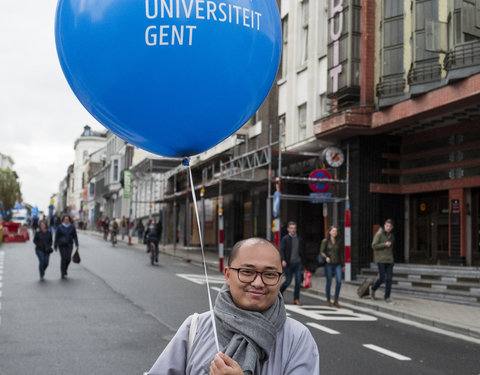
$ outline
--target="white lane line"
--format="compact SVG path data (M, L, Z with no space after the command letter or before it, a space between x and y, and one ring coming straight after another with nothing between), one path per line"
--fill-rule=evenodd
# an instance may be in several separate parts
M327 333L330 334L340 334L340 332L334 330L316 323L311 322L307 322L306 325L314 328Z
M376 351L380 353L402 361L409 361L412 359L410 358L402 355L386 349L380 347L372 344L363 344L363 346L369 349Z

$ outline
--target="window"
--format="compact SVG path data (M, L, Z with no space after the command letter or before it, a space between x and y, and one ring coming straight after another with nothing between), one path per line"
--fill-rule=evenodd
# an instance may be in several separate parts
M403 2L396 0L386 0L384 4L384 20L383 43L383 75L385 76L403 73Z
M119 159L113 159L112 162L112 182L118 182L119 180Z
M438 20L438 9L437 0L417 0L415 4L415 15L414 52L415 61L417 62L429 60L433 59L438 61L438 53L427 51L425 43L426 37L426 20Z
M318 56L322 56L327 54L328 36L328 8L326 0L317 0L319 5L318 8L318 20L317 24L318 30Z
M83 152L83 160L87 159L88 157L88 152L89 151L85 150Z
M279 125L280 143L280 147L285 147L286 139L286 128L285 115L281 115L279 118Z
M299 136L299 140L302 140L306 138L307 112L307 104L305 103L298 107L298 116Z
M384 0L383 5L383 25L381 58L382 64L381 78L380 82L377 86L377 96L382 97L397 96L403 93L405 86L404 69L403 65L404 47L403 43L404 41L403 35L404 31L404 14L403 1L393 0Z
M301 3L301 40L300 49L301 47L299 58L300 56L299 65L302 66L307 62L308 58L308 36L309 4L309 0L303 0Z
M287 70L288 66L287 67L288 49L288 15L282 19L282 38L283 46L282 50L281 69L281 78L286 78L287 74Z
M93 182L88 185L90 185L89 192L90 196L93 196L95 192L95 185Z

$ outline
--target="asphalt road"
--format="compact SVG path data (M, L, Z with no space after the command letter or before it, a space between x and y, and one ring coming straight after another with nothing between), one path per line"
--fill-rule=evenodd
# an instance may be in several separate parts
M115 247L95 236L80 235L82 263L70 265L68 280L60 280L59 253L52 254L45 282L38 280L37 261L31 241L25 244L3 244L0 248L0 375L35 374L116 374L142 374L149 369L183 320L193 312L201 312L208 309L207 293L202 275L202 268L168 256L160 256L159 265L151 266L147 254L137 249L120 244ZM319 347L322 374L480 374L479 346L474 344L423 330L347 308L339 309L325 308L321 300L302 292L303 307L287 305L288 313L309 327ZM214 271L209 271L214 298L222 282L222 275ZM288 290L285 295L287 303L293 298Z

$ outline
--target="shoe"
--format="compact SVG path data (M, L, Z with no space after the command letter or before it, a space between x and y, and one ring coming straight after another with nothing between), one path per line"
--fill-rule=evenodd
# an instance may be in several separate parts
M332 305L331 301L329 299L326 304L328 306L326 307L331 307Z
M301 306L302 305L300 301L297 299L293 301L293 304L296 305Z
M338 308L342 308L341 307L339 303L338 300L335 300L334 302L334 306Z
M155 262L158 263L158 257L155 257Z
M395 304L390 298L386 298L388 299L385 299L385 301L387 304L394 305Z
M369 289L369 294L371 299L373 300L377 299L375 297L375 292L372 288L372 286L370 286Z

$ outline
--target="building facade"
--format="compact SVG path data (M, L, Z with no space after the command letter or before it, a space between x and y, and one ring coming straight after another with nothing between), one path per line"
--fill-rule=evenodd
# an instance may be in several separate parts
M339 31L339 25L343 25L345 32L332 32L329 38L329 96L335 103L331 116L315 121L315 132L318 139L330 140L350 149L350 185L355 186L351 191L352 227L352 262L357 270L373 260L370 244L374 230L387 218L394 218L397 240L395 259L400 262L428 264L480 265L478 204L480 165L478 142L480 131L478 106L480 61L478 33L473 19L477 4L469 1L426 0L404 1L346 0L329 4L330 29ZM356 50L346 46L357 45L359 39L360 63L356 63ZM339 42L340 55L337 62L335 46ZM360 25L361 35L355 35L355 25ZM347 76L360 77L356 82Z

